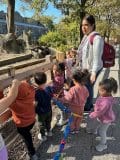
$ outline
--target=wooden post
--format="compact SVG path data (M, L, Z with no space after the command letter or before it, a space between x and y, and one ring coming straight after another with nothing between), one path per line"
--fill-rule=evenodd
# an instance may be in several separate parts
M47 78L47 82L48 84L51 83L51 66L48 71L46 71ZM53 59L51 55L48 55L44 58L46 58L46 62L49 63L51 63L52 65Z
M48 55L44 58L46 58L46 62L49 63L53 62L52 56L50 55Z
M8 69L8 76L10 76L12 78L16 77L15 76L15 70L14 66L9 66Z

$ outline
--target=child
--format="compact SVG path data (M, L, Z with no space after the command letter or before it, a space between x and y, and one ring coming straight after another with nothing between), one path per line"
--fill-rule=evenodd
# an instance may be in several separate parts
M23 81L22 81L19 87L18 91L18 95L15 101L10 107L11 111L12 111L12 115L14 123L16 124L18 133L22 136L26 145L28 150L28 154L29 154L31 160L38 160L38 158L35 152L35 149L33 145L32 136L30 132L30 131L33 127L35 123L35 107L33 101L34 103L35 95L35 91L33 87L25 80Z
M47 136L52 136L51 128L52 112L51 102L52 92L51 92L49 87L45 87L45 86L47 79L46 74L43 72L39 72L41 73L38 73L34 76L35 82L38 86L38 87L35 94L35 100L37 105L36 106L36 112L38 115L38 120L40 124L40 133L38 135L38 139L43 140L41 141L46 141L47 139L46 135L45 134L45 130L47 130Z
M65 67L64 63L60 62L62 63L55 63L53 66L51 74L51 78L53 82L52 83L53 93L56 94L60 97L64 95L64 88L65 74ZM57 124L59 126L63 125L63 114L60 110L60 118Z
M65 79L71 78L72 74L73 60L73 59L70 54L70 51L66 52L65 66Z
M52 81L52 85L54 94L59 94L59 93L63 94L63 90L65 77L64 78L65 74L64 76L65 68L64 63L55 63L52 68L51 77Z
M100 152L107 148L106 139L106 133L112 121L113 122L115 119L115 115L112 109L113 105L115 102L115 101L112 95L112 92L115 93L117 92L118 84L117 86L117 81L113 78L109 78L104 80L99 83L99 91L100 97L98 97L95 104L94 111L91 113L90 113L89 117L93 119L97 119L99 123L99 125L96 130L97 130L101 138L100 143L96 146L96 150Z
M74 86L70 88L71 89L67 92L66 93L64 97L62 98L60 98L58 99L64 103L68 103L72 113L73 113L73 121L71 125L71 133L78 133L79 131L80 124L82 120L83 115L84 107L86 100L89 95L88 91L84 84L85 84L85 83L87 79L89 74L87 70L76 70L73 74L72 78L74 83Z
M12 85L7 96L5 97L4 98L2 93L2 99L0 99L0 114L6 110L9 106L10 104L11 106L11 104L15 99L18 93L19 80L18 82L18 80L13 80ZM0 160L8 160L8 156L5 144L1 134L0 135Z

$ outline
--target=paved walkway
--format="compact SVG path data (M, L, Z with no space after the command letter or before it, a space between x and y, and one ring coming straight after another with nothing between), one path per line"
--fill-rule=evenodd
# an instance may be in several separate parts
M109 127L108 134L108 149L100 153L95 150L95 145L98 143L99 137L95 136L96 135L88 134L86 133L87 115L84 115L84 119L82 124L81 125L80 133L75 135L70 135L65 146L63 154L64 156L64 160L120 160L120 64L120 59L117 58L116 61L116 65L109 70L103 70L98 79L95 86L95 99L97 95L97 87L99 82L102 78L106 78L111 76L115 78L118 82L119 87L118 92L115 96L118 100L119 102L114 108L116 113L117 118L115 122ZM55 153L58 149L60 141L62 138L63 134L63 130L64 128L59 127L55 127L53 131L54 134L53 137L49 138L47 142L43 143L38 149L38 151L40 154L40 160L52 160L55 154ZM91 126L93 125L92 123Z

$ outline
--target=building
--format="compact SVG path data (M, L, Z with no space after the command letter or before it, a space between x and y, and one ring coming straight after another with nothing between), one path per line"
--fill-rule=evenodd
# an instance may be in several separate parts
M31 31L32 36L33 40L36 39L47 32L47 28L42 24L41 23L29 18L25 18L21 16L18 12L15 12L15 31L16 35L20 35L24 32L22 31ZM2 11L0 11L0 34L6 34L7 32L6 17L6 13L5 13Z

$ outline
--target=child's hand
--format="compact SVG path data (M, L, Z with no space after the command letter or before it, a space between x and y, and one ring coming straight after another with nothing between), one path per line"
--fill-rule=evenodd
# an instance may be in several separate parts
M95 118L94 115L93 111L92 114L91 112L89 116L91 119Z
M57 99L58 98L58 94L53 94L53 98Z

